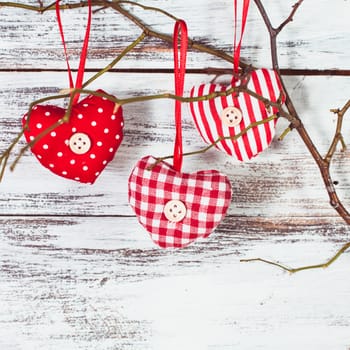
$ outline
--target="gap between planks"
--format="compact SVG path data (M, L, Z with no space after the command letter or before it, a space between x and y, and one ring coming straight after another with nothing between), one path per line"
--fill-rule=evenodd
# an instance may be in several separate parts
M281 75L288 76L350 76L350 70L346 69L326 69L322 70L314 69L280 69ZM114 73L140 73L165 74L169 74L173 73L173 69L161 68L163 69L155 68L121 68L117 69L111 69L107 72ZM193 69L188 69L185 71L189 74L231 74L233 69L227 68L195 68ZM11 68L1 69L0 67L0 73L15 72L61 72L66 72L66 69L37 68L36 69L30 68ZM97 73L101 70L97 68L86 68L85 72ZM77 71L77 69L72 69L73 73Z

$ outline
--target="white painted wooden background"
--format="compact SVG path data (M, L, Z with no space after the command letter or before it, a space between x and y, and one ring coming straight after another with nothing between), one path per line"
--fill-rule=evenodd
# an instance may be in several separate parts
M172 152L174 136L173 101L160 100L124 106L125 138L113 161L93 186L79 184L53 175L39 165L35 158L28 152L13 173L7 172L0 188L0 350L147 349L216 349L273 349L350 350L350 256L347 252L330 268L291 275L273 267L259 263L242 264L240 258L263 257L295 266L323 262L349 239L349 229L330 207L317 168L296 133L292 133L282 142L275 141L268 150L252 161L241 164L214 150L184 160L184 172L214 168L226 173L232 182L233 198L227 217L211 236L182 250L166 251L157 248L137 221L127 203L127 178L136 161L144 155L162 156ZM66 68L53 11L42 15L22 10L3 7L0 11L0 145L3 150L20 129L22 115L33 100L53 94L67 85L67 74L58 72L36 72L41 68L49 69ZM348 24L350 1L316 1L306 0L279 39L281 68L350 69L350 28ZM314 141L323 153L327 151L335 125L335 119L328 109L340 107L349 99L350 77L318 76L285 76L285 83L294 102ZM191 38L232 52L232 1L186 0L157 0L144 3L162 8L187 21ZM140 34L140 30L111 9L94 14L88 68L102 68ZM91 88L101 88L119 97L174 91L172 74L128 73L110 73L100 78ZM262 21L252 3L241 55L256 66L270 67L268 37ZM119 64L118 68L172 68L171 48L157 40L148 39ZM63 21L74 67L84 32L80 28L86 19L84 9L63 12ZM340 197L350 207L350 150L335 156L333 171ZM193 125L188 109L184 106L184 145L186 151L200 149L203 144ZM265 0L265 7L276 25L286 18L294 1ZM188 68L231 67L228 63L191 51L188 57ZM174 23L158 14L133 9L137 14L156 29L171 33ZM191 73L186 77L185 88L187 94L192 85L210 81L214 77ZM347 142L350 138L350 120L346 118L344 135ZM278 124L278 136L288 124L281 120ZM10 71L25 68L27 72Z

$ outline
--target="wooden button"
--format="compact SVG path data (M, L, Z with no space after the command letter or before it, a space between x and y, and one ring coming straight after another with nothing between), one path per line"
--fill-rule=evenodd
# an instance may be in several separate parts
M220 116L223 123L229 127L234 127L238 125L242 120L242 115L241 111L237 108L233 106L229 106L222 111Z
M164 214L167 219L171 222L178 222L182 221L185 217L187 212L185 204L182 201L178 200L171 200L166 203L166 204L164 208Z
M69 141L69 146L72 152L79 155L84 154L88 152L91 146L91 141L88 135L87 135L83 133L76 133L71 136L71 137Z

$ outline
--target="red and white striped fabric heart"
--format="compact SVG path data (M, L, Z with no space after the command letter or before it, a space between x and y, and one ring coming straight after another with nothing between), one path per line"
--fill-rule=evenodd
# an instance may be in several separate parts
M230 204L232 195L230 182L226 176L215 170L200 171L192 174L181 173L165 162L156 163L156 159L151 156L147 156L138 161L129 178L128 186L129 202L142 226L148 231L152 240L162 248L181 248L202 237L208 237L224 217Z
M257 155L268 147L272 141L275 133L276 119L273 119L259 125L251 127L249 130L236 140L232 139L253 123L264 121L279 111L275 106L267 109L263 102L253 97L247 93L242 92L238 94L234 93L227 96L218 97L214 99L199 101L190 103L190 110L197 129L205 142L209 144L217 143L214 147L241 161L245 161L250 159ZM281 83L276 72L272 70L264 69L259 69L251 72L247 86L248 89L269 100L275 103L280 97L284 102L284 97ZM191 89L190 96L195 97L205 96L211 93L219 91L224 92L233 86L225 86L214 84L203 84Z

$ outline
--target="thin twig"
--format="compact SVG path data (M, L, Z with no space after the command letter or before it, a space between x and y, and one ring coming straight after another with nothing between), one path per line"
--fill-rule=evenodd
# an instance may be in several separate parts
M50 132L54 130L59 126L63 124L64 122L61 118L60 120L48 127L35 137L35 139L28 143L22 148L21 149L19 153L11 165L10 168L11 171L15 171L14 170L17 164L24 154L29 148L33 147L36 142L37 142L45 136Z
M10 170L13 172L19 161L23 156L28 149L33 147L35 144L49 133L54 130L61 125L70 121L71 113L72 112L74 96L77 94L88 94L100 97L104 97L109 100L116 103L117 99L115 97L101 92L81 89L72 89L69 95L58 95L44 98L36 101L32 103L29 111L27 115L27 120L23 130L19 133L17 138L3 154L0 159L0 161L3 156L5 158L9 156L11 150L18 142L20 138L29 126L29 121L32 110L34 106L46 101L59 98L65 98L70 96L70 100L65 115L59 120L48 127L39 134L31 141L21 148L18 154L15 159L10 166ZM6 164L2 165L1 173L5 172L3 171L4 167Z
M342 130L344 114L350 107L350 100L341 110L337 110L338 119L335 134L326 156L322 157L310 137L302 122L286 89L278 67L277 36L294 17L303 0L299 0L294 4L288 17L277 27L273 27L261 0L254 0L268 30L270 38L272 65L279 75L286 95L286 103L287 111L283 110L279 101L273 103L251 91L244 86L232 88L225 91L194 98L181 97L170 94L163 94L147 96L140 96L123 99L118 99L112 96L105 96L119 105L130 103L165 98L176 99L184 102L199 101L215 98L219 96L226 96L234 92L244 92L260 100L267 106L273 106L278 108L280 116L287 118L291 124L287 130L296 129L307 148L318 166L330 199L330 203L347 224L350 224L350 215L338 197L333 184L329 167L336 150L336 146L340 143L345 149L345 142L342 135ZM38 100L31 104L27 115L27 123L13 142L0 158L0 178L2 177L11 152L18 142L29 122L31 111L34 105L58 98L70 97L70 103L63 119L54 124L37 136L37 139L29 143L23 148L11 167L12 170L25 151L42 137L59 125L69 121L72 109L72 96L77 93L90 93L98 96L97 92L83 89L90 83L112 68L124 55L132 49L147 36L158 38L168 43L174 42L172 36L154 30L122 5L138 6L146 10L155 11L169 17L172 21L178 18L163 10L153 7L141 5L133 1L121 0L108 1L104 0L92 0L92 5L101 8L111 8L118 12L144 31L136 41L126 48L120 56L85 83L82 89L76 89L66 95L53 96ZM350 243L346 243L329 261L324 264L311 265L295 269L290 269L280 264L259 258L244 261L262 261L282 268L291 272L328 266L336 260L343 252L349 248ZM200 52L204 52L232 63L232 56L214 48L189 40L189 47ZM40 6L35 6L11 2L0 2L0 7L15 7L42 13L55 9L55 1L44 8L42 1L38 0ZM61 9L71 9L87 6L87 0L78 3L61 5ZM200 151L190 152L186 155L191 155L201 153L215 145L215 143ZM241 67L248 68L249 66L241 62ZM284 137L286 132L280 136Z
M288 266L269 260L260 258L242 259L241 258L240 262L255 262L253 261L263 262L280 268L291 273L294 273L299 272L305 270L315 269L326 268L330 266L332 264L344 253L350 248L350 242L347 242L328 260L324 263L317 264L313 265L308 265L300 267L294 268L286 267Z
M212 148L214 147L220 142L224 140L229 140L236 141L244 135L250 130L253 128L258 126L269 122L278 118L278 116L274 114L267 118L260 121L254 122L250 124L244 129L240 131L240 132L233 136L226 136L220 137L212 143L208 145L208 146L196 151L189 152L183 153L183 156L190 156L195 155L202 154L208 151ZM157 158L155 163L151 165L147 170L151 170L154 166L163 161L169 159L171 159L175 156L171 155L167 155L169 156L159 157Z
M173 20L177 22L178 18L166 11L162 9L154 7L142 5L142 4L134 2L135 1L120 0L116 0L113 2L117 2L119 4L128 4L142 8L144 10L148 11L152 11L160 13Z
M331 206L334 208L347 224L350 224L350 215L337 195L330 172L329 166L336 149L336 145L340 142L344 145L341 129L344 115L350 107L350 99L341 110L337 110L338 118L337 126L333 141L325 158L322 158L318 150L312 141L301 121L289 95L285 88L286 96L286 106L290 114L294 117L290 127L295 128L318 166L327 192L329 197ZM302 0L295 4L291 13L285 21L276 30L272 25L264 6L260 0L254 0L269 32L271 47L271 55L274 69L279 73L279 69L276 39L280 31L292 20L295 13L301 4ZM244 262L253 261L258 261L270 264L281 268L292 273L304 270L326 267L330 265L345 251L350 247L350 243L346 243L335 255L324 264L320 264L305 266L298 268L289 268L279 263L260 258L248 259L240 260ZM283 86L285 85L281 76L280 77ZM281 136L285 136L284 132Z
M283 29L286 25L292 21L293 21L294 16L296 12L303 2L305 0L300 0L292 6L292 10L290 14L286 19L286 20L281 23L275 30L276 31L276 35L283 30Z
M27 119L25 124L21 131L18 133L16 137L11 143L8 147L0 156L0 182L2 179L4 174L8 159L15 146L17 145L24 133L24 132L28 127L33 107L38 104L39 104L52 100L64 98L70 96L68 95L62 95L60 94L39 99L31 103L28 110L27 115Z
M171 99L183 102L195 102L208 100L223 96L227 96L232 94L235 92L243 92L248 94L263 102L267 106L271 106L276 108L285 115L287 113L282 110L281 102L273 102L244 87L238 86L225 90L227 91L219 91L211 93L210 94L196 97L185 97L167 93L154 95L138 96L130 98L120 99L114 96L93 90L81 89L74 89L70 90L70 94L58 95L47 97L33 102L30 106L27 116L27 120L24 129L28 128L32 108L36 105L54 99L65 98L70 96L70 101L65 114L61 121L55 123L46 129L33 140L21 149L19 153L11 165L9 170L13 171L20 160L28 149L34 146L36 142L62 124L69 122L73 105L73 101L72 97L77 94L83 94L92 95L100 97L104 97L120 106L125 105L130 103L141 102L160 99ZM278 116L274 115L262 121L250 124L246 129L237 134L237 138L241 137L246 131L253 127L277 118ZM0 158L0 162L8 156L13 148L18 142L21 137L17 137L16 139L2 155ZM200 151L194 152L184 155L191 155L206 152L202 150ZM213 144L209 146L209 149L222 140L219 139ZM20 134L23 133L23 129ZM221 139L227 139L225 137ZM5 163L6 166L7 158Z
M112 69L122 58L126 56L126 54L133 50L136 46L144 40L146 36L146 32L143 32L140 36L129 45L122 51L120 55L104 68L102 69L88 80L84 83L83 82L82 88L84 88L90 84L105 73Z
M114 9L132 22L137 26L147 33L147 35L152 37L157 38L163 41L171 44L173 43L173 39L172 35L168 35L154 30L152 29L146 24L134 15L129 11L124 8L119 1L110 3L107 1L104 2L111 5L109 6ZM229 55L222 51L196 42L189 38L188 43L188 48L192 49L210 54L229 62L232 63L233 59L231 55ZM245 62L240 62L240 66L244 68L250 67L244 63ZM154 8L151 9L154 10Z
M73 96L77 93L85 93L101 97L105 97L113 102L117 103L117 99L110 95L108 95L95 91L80 89L74 89L66 94L60 94L39 99L31 103L28 110L26 123L15 139L4 152L0 155L0 183L3 177L9 157L15 146L19 141L23 135L25 130L28 128L33 107L46 102L57 99L62 99ZM83 88L90 84L103 74L112 68L129 52L146 37L145 33L142 33L136 40L123 50L121 54L117 56L117 58L83 84ZM33 140L20 150L19 154L10 166L10 170L13 171L21 158L29 148L30 148L39 140L49 132L52 131L61 124L59 123L55 123L45 130ZM68 122L72 106L72 100L71 98L69 108L64 118L64 122Z
M277 46L277 36L279 33L272 25L268 15L261 1L262 0L254 0L255 3L262 17L270 35L271 53L272 63L274 68L278 73L286 95L286 99L285 103L289 113L294 118L291 121L292 126L298 133L317 165L321 174L325 187L329 197L330 205L334 208L347 224L350 224L350 214L349 212L342 203L338 196L334 187L332 178L330 173L329 164L330 160L325 160L321 155L317 148L312 141L300 118L292 101L285 87L284 81L279 73L279 68ZM292 12L282 24L283 29L293 18L296 11L300 6L302 2L299 0L294 6ZM336 134L335 139L340 138Z
M292 131L292 129L289 125L282 133L278 138L278 141L283 141L284 139L287 135L288 134Z
M342 133L342 129L344 116L350 107L350 100L348 100L346 104L340 109L332 109L331 112L334 112L337 116L337 123L334 137L327 153L324 159L328 164L330 163L333 156L336 150L336 148L339 142L342 144L343 151L346 147L343 137Z
M114 2L102 0L91 0L92 7L93 6L108 8L112 8L131 21L149 36L160 39L171 44L173 40L172 35L169 35L153 30L147 25L129 11L122 6L123 1L114 1ZM212 55L231 63L233 62L232 56L222 51L194 41L190 39L188 41L188 47L192 49ZM44 8L36 6L12 2L0 2L0 7L11 7L43 13L48 11L55 10L55 2ZM60 5L61 10L74 9L88 6L88 1L82 1L78 3ZM145 10L157 11L167 16L174 18L177 18L169 14L165 11L157 8L144 6ZM240 61L240 66L243 68L247 68L252 66ZM129 1L127 3L138 6L139 4Z

